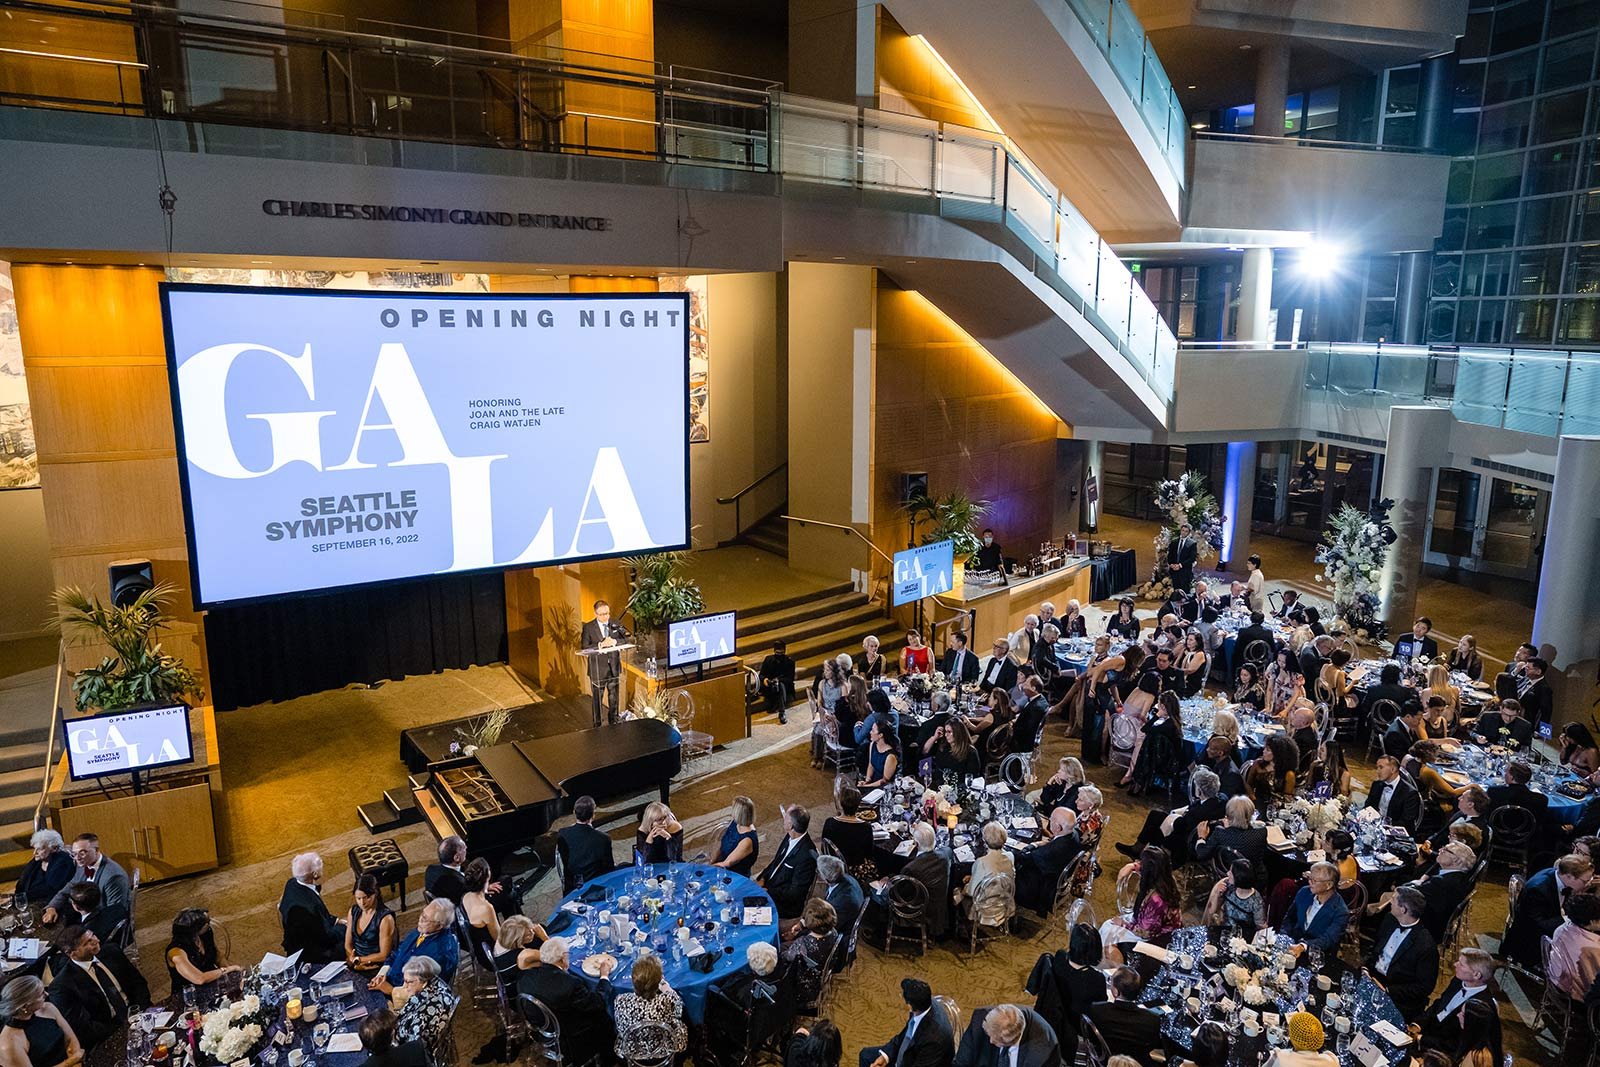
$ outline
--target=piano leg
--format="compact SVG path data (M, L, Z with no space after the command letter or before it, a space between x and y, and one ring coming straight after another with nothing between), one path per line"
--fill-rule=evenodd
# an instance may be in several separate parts
M659 785L660 799L663 804L669 803L669 795L671 782L670 779L663 779Z

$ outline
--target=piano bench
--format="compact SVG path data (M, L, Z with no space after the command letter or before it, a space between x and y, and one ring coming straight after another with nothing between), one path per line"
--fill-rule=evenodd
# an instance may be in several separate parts
M409 872L409 864L394 838L385 838L371 842L357 844L348 850L348 857L351 868L357 879L368 874L375 876L380 887L398 887L401 912L406 909L406 883Z

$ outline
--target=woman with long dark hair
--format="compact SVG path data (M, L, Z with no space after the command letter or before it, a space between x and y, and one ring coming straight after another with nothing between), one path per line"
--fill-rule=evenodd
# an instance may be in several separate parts
M962 782L981 773L981 758L965 720L952 715L942 727L937 728L925 744L923 750L925 754L931 754L931 766L934 780L943 782L947 774L957 774Z
M1503 1062L1501 1030L1493 999L1485 997L1473 997L1464 1002L1459 1010L1458 1018L1461 1028L1460 1038L1454 1051L1452 1062L1459 1067L1497 1067Z
M868 788L888 785L898 775L900 758L900 744L897 732L881 718L875 718L870 725L868 736L868 774L860 783L861 788Z
M394 912L384 903L377 878L369 873L358 878L354 889L352 906L346 922L345 950L347 964L356 972L373 974L393 950L397 937L397 922Z
M1561 734L1562 749L1560 757L1561 763L1580 775L1590 775L1600 768L1600 750L1589 728L1578 722L1571 722L1564 727Z
M1237 674L1237 682L1234 693L1234 703L1248 705L1258 712L1266 706L1266 697L1258 668L1253 664L1246 662L1239 666Z
M1195 696L1201 692L1209 671L1209 657L1204 647L1203 639L1198 631L1190 630L1183 636L1181 650L1178 655L1177 666L1181 673L1180 691L1182 696L1186 698Z
M1108 617L1105 632L1122 638L1129 641L1137 640L1141 624L1134 614L1134 601L1130 598L1125 597L1119 600L1116 614Z
M238 965L223 965L216 945L208 911L201 908L187 908L179 912L172 922L170 940L164 955L169 973L174 1002L181 1003L183 990L190 988L198 990L211 986L225 976L242 971Z
M796 1029L788 1044L784 1057L784 1067L839 1067L842 1054L842 1040L836 1027L828 1019L820 1019Z
M1169 934L1181 925L1181 899L1173 873L1170 853L1160 846L1148 845L1141 851L1139 859L1127 865L1118 875L1119 899L1126 886L1137 880L1137 885L1125 923L1122 917L1108 920L1101 926L1100 935L1108 958L1121 962L1119 946L1132 941L1149 940Z

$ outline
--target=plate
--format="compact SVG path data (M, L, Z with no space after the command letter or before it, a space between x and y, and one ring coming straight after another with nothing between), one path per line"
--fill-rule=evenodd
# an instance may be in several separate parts
M878 817L878 810L875 808L861 808L856 812L859 820L869 822L876 821Z
M616 961L614 956L608 953L598 953L587 957L583 960L582 967L585 974L593 978L598 978L600 974L600 969L603 962L609 960L614 967Z

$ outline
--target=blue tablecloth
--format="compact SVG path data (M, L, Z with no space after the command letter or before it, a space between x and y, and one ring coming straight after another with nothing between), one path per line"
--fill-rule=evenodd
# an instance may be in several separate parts
M668 903L650 929L666 934L677 927L677 919L699 903L715 918L721 906L711 898L714 887L720 884L729 894L730 915L738 919L745 897L758 897L771 909L771 921L758 926L730 925L725 928L721 955L709 972L694 970L689 959L675 959L672 950L659 951L665 979L681 997L688 1022L703 1022L708 987L745 968L749 945L761 941L778 945L777 913L768 894L751 879L703 864L653 864L645 869L653 876L670 874L679 885L678 898ZM610 888L618 898L627 894L636 870L629 866L592 880L565 897L549 920L553 924L567 903L580 903L591 887ZM582 960L598 948L592 941L581 945L573 942L583 928L581 919L559 933L570 940L569 964L572 971L593 985L599 980L583 972ZM617 993L631 991L631 967L638 953L632 952L622 955L609 980ZM703 882L701 892L685 904L683 885L690 880ZM607 907L603 901L590 907Z

